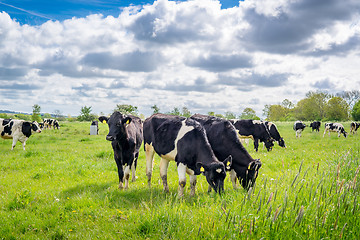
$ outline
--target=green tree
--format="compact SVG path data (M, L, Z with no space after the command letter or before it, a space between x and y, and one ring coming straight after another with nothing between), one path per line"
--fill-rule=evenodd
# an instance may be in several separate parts
M79 115L77 119L79 120L77 121L91 121L97 118L96 117L94 114L91 114L92 109L91 108L93 107L82 106L84 107L81 107L80 115Z
M261 119L257 116L256 115L255 109L254 111L252 108L245 108L241 114L240 117L240 119L249 119L258 120Z
M276 104L277 105L268 105L267 108L267 112L266 119L270 121L282 121L286 120L286 108L280 105Z
M327 100L331 97L328 93L319 91L315 92L311 91L306 94L306 98L299 101L294 109L294 114L297 119L302 120L320 120L324 118L325 117Z
M188 117L190 117L192 115L190 111L187 107L183 107L182 109L182 113L181 116Z
M115 109L114 110L114 111L118 111L122 113L123 114L127 115L130 114L136 116L138 116L138 108L135 106L124 104L117 104Z
M179 116L181 115L180 111L178 107L174 107L174 109L170 112L167 114Z
M211 111L207 113L209 114L207 115L211 116L215 116L215 112Z
M36 104L35 103L32 107L33 109L32 118L31 116L32 121L42 122L41 121L41 117L40 113L41 109L40 105Z
M160 109L156 106L158 105L155 105L151 106L151 109L153 109L153 114L159 113L160 111Z
M326 109L326 118L331 119L329 120L334 120L338 121L343 120L347 120L348 118L349 106L348 104L343 98L339 97L333 97L327 102Z
M354 120L356 121L360 121L360 100L355 103L353 108L352 109L351 114Z
M236 119L236 114L230 111L226 111L228 112L225 112L225 118L229 120L230 119Z
M51 114L47 113L44 113L43 118L52 118Z

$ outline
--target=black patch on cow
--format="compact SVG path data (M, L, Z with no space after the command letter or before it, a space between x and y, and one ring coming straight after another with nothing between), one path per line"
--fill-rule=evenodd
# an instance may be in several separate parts
M25 136L29 138L31 136L32 124L29 122L23 122L22 125L22 132Z
M4 136L6 134L10 136L11 134L12 136L12 129L14 122L10 120L12 119L4 119L3 122L4 128L2 132L1 131L1 136ZM4 122L7 122L7 124L4 124Z

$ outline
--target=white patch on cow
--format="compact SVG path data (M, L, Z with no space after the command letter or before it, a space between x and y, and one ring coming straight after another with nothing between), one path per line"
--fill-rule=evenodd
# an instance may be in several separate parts
M249 138L253 140L254 140L254 139L253 135L247 135L249 136L241 135L240 134L238 129L236 129L237 134L238 132L238 137L240 141L243 139L249 139Z
M253 120L253 122L252 120L253 124L261 124L263 122L259 120Z
M175 160L175 158L177 154L177 144L179 140L183 138L185 134L193 130L195 128L192 126L187 126L185 122L187 120L183 120L182 123L182 127L181 127L175 140L174 143L175 148L171 151L168 153L164 155L161 155L161 157L166 159L170 161L173 160Z
M222 169L220 168L215 170L217 171L215 172L221 173L222 171Z

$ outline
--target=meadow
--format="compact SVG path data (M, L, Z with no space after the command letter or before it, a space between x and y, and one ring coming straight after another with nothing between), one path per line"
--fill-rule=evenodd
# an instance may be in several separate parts
M336 133L323 137L323 123L320 133L312 132L310 128L305 129L300 139L296 139L291 123L276 123L287 146L286 150L276 145L270 153L261 147L258 153L254 151L252 142L246 147L252 156L261 160L263 164L255 186L248 191L241 189L234 190L228 177L225 180L225 194L207 193L208 185L204 176L199 176L194 198L189 196L189 178L187 182L185 195L182 199L177 197L178 180L175 162L170 163L168 177L170 193L163 193L159 171L159 157L155 156L155 161L151 188L147 188L147 179L145 173L145 155L142 147L138 164L136 182L130 182L128 190L119 191L117 171L110 142L104 140L108 129L106 124L99 124L99 135L89 135L90 123L71 122L62 122L60 130L45 130L41 133L32 135L27 143L25 152L19 143L11 152L11 140L0 140L0 239L360 239L360 190L359 179L360 153L359 134L338 138ZM349 133L350 123L343 123Z

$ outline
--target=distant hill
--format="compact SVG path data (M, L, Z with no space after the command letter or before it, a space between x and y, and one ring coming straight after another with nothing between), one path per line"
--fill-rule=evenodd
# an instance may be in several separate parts
M7 110L0 110L0 113L13 114L19 114L32 115L30 113L18 112Z

